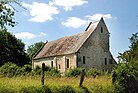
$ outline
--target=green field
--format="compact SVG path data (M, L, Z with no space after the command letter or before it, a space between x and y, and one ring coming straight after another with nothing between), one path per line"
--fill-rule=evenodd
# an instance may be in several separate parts
M45 88L43 92L51 93L49 92L56 93L115 93L114 87L113 86L111 82L111 76L100 76L95 78L89 77L85 77L83 84L83 87L79 87L79 77L75 78L76 77L45 77ZM24 93L33 92L37 93L42 92L41 80L41 76L24 76L12 77L12 78L0 76L0 92L5 93L9 92L12 93Z

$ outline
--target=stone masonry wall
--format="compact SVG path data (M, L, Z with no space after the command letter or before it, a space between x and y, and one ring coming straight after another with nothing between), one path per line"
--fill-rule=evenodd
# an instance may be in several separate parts
M111 71L113 64L115 64L116 63L113 58L109 50L109 33L104 23L104 22L101 21L96 29L91 35L88 39L83 45L80 49L78 53L77 52L78 57L77 55L77 62L79 63L77 63L79 67L83 67L87 70L91 68L95 68L101 70L107 70ZM83 63L84 58L85 56L85 63ZM102 32L101 30L102 27ZM106 60L106 64L105 62Z

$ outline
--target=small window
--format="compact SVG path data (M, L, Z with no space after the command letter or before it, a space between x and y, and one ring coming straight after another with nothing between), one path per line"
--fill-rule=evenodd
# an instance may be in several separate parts
M105 65L107 65L107 58L105 58Z
M85 64L85 56L83 56L83 64Z
M67 64L67 68L69 68L69 59L67 59L66 62Z
M62 66L58 65L58 68L61 69L61 67Z
M51 61L51 68L53 68L53 61Z
M103 33L103 27L101 27L101 33Z

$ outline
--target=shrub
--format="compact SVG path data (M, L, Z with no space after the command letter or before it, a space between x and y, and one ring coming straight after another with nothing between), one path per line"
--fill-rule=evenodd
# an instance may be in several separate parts
M69 76L67 77L74 76L79 76L81 74L82 68L75 68L73 69L69 69L69 70L65 72L65 76Z
M49 76L60 76L60 71L59 73L58 69L48 67L50 66L45 66L45 74ZM37 66L36 66L34 70L33 69L32 74L37 75L41 75L42 71L41 67Z
M37 75L41 75L42 69L41 71L41 67L37 66L36 66L32 72L33 74Z
M27 64L23 66L20 70L20 75L25 75L30 74L32 70L32 66Z
M87 70L89 71L85 74L88 76L93 76L95 79L96 76L101 74L101 71L94 68L89 69L91 70Z
M119 64L118 65L116 68L115 67L112 73L112 81L115 87L117 92L122 93L137 93L138 89L138 65L134 65L130 64L121 63Z
M24 72L28 72L28 73L32 71L32 66L27 64L23 66L22 69Z
M52 68L47 74L51 76L60 76L60 73L58 69Z
M13 77L11 76L18 75L20 73L20 69L16 64L12 63L8 62L10 63L5 63L1 68L0 66L0 70L1 74L9 76Z
M45 71L50 71L51 69L49 66L45 65Z

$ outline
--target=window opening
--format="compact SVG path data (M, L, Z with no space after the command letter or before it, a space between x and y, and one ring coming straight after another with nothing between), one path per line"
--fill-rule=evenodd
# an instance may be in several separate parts
M101 27L101 33L103 33L103 27Z
M67 68L69 68L69 59L66 60L67 64Z
M83 56L83 64L85 64L85 56Z
M107 65L107 58L105 58L105 65Z

